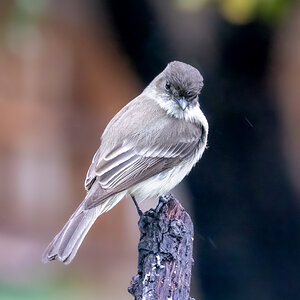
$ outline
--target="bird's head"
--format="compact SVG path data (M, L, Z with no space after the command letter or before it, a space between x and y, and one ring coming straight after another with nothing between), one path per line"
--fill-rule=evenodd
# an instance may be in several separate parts
M200 93L203 86L203 78L198 70L190 65L176 61L173 62L169 63L163 72L164 76L160 83L160 88L162 89L165 96L164 98L168 101L174 101L183 111L190 106L192 107L198 104L198 97Z

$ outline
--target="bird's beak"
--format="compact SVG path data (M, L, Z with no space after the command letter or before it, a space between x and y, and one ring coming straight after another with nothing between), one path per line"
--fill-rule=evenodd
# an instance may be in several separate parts
M178 106L179 105L183 111L185 110L188 105L188 101L183 97L179 99L177 99Z

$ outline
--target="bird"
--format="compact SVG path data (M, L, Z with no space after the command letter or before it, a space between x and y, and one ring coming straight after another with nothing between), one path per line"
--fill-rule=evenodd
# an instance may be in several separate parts
M138 210L138 214L143 215L137 204L146 199L166 194L181 182L199 160L207 146L207 140L209 127L208 122L200 107L199 96L203 87L203 77L195 67L179 61L171 61L161 73L156 76L140 95L135 98L120 110L110 121L102 134L99 147L93 158L85 179L86 196L62 229L54 238L43 254L42 259L44 263L55 260L68 264L72 261L90 228L100 215L110 210L127 195L131 196Z

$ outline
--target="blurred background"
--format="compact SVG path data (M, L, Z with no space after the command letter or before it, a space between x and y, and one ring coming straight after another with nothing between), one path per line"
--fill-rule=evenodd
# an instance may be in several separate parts
M42 252L84 197L83 181L93 155L99 144L99 138L107 123L117 111L134 97L172 60L180 60L198 67L206 82L200 98L201 106L210 124L209 146L202 159L184 183L174 192L192 216L195 226L194 265L192 283L192 297L205 300L300 300L300 57L300 2L290 0L151 0L104 1L88 0L0 0L0 247L0 299L88 299L121 300L132 299L127 290L131 277L136 273L138 233L137 224L138 216L130 199L125 199L109 213L102 215L91 230L71 265L67 266L57 263L41 264ZM156 205L156 199L151 203L144 203L144 210Z

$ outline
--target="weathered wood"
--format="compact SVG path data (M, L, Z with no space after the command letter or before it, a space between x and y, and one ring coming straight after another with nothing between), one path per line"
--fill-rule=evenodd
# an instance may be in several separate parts
M171 196L160 197L159 203L156 209L151 209L142 216L139 221L139 227L141 235L138 247L139 256L138 261L138 273L134 276L128 289L129 293L133 295L135 300L193 300L190 296L190 290L191 270L193 262L192 254L193 240L193 224L190 217L179 202Z

